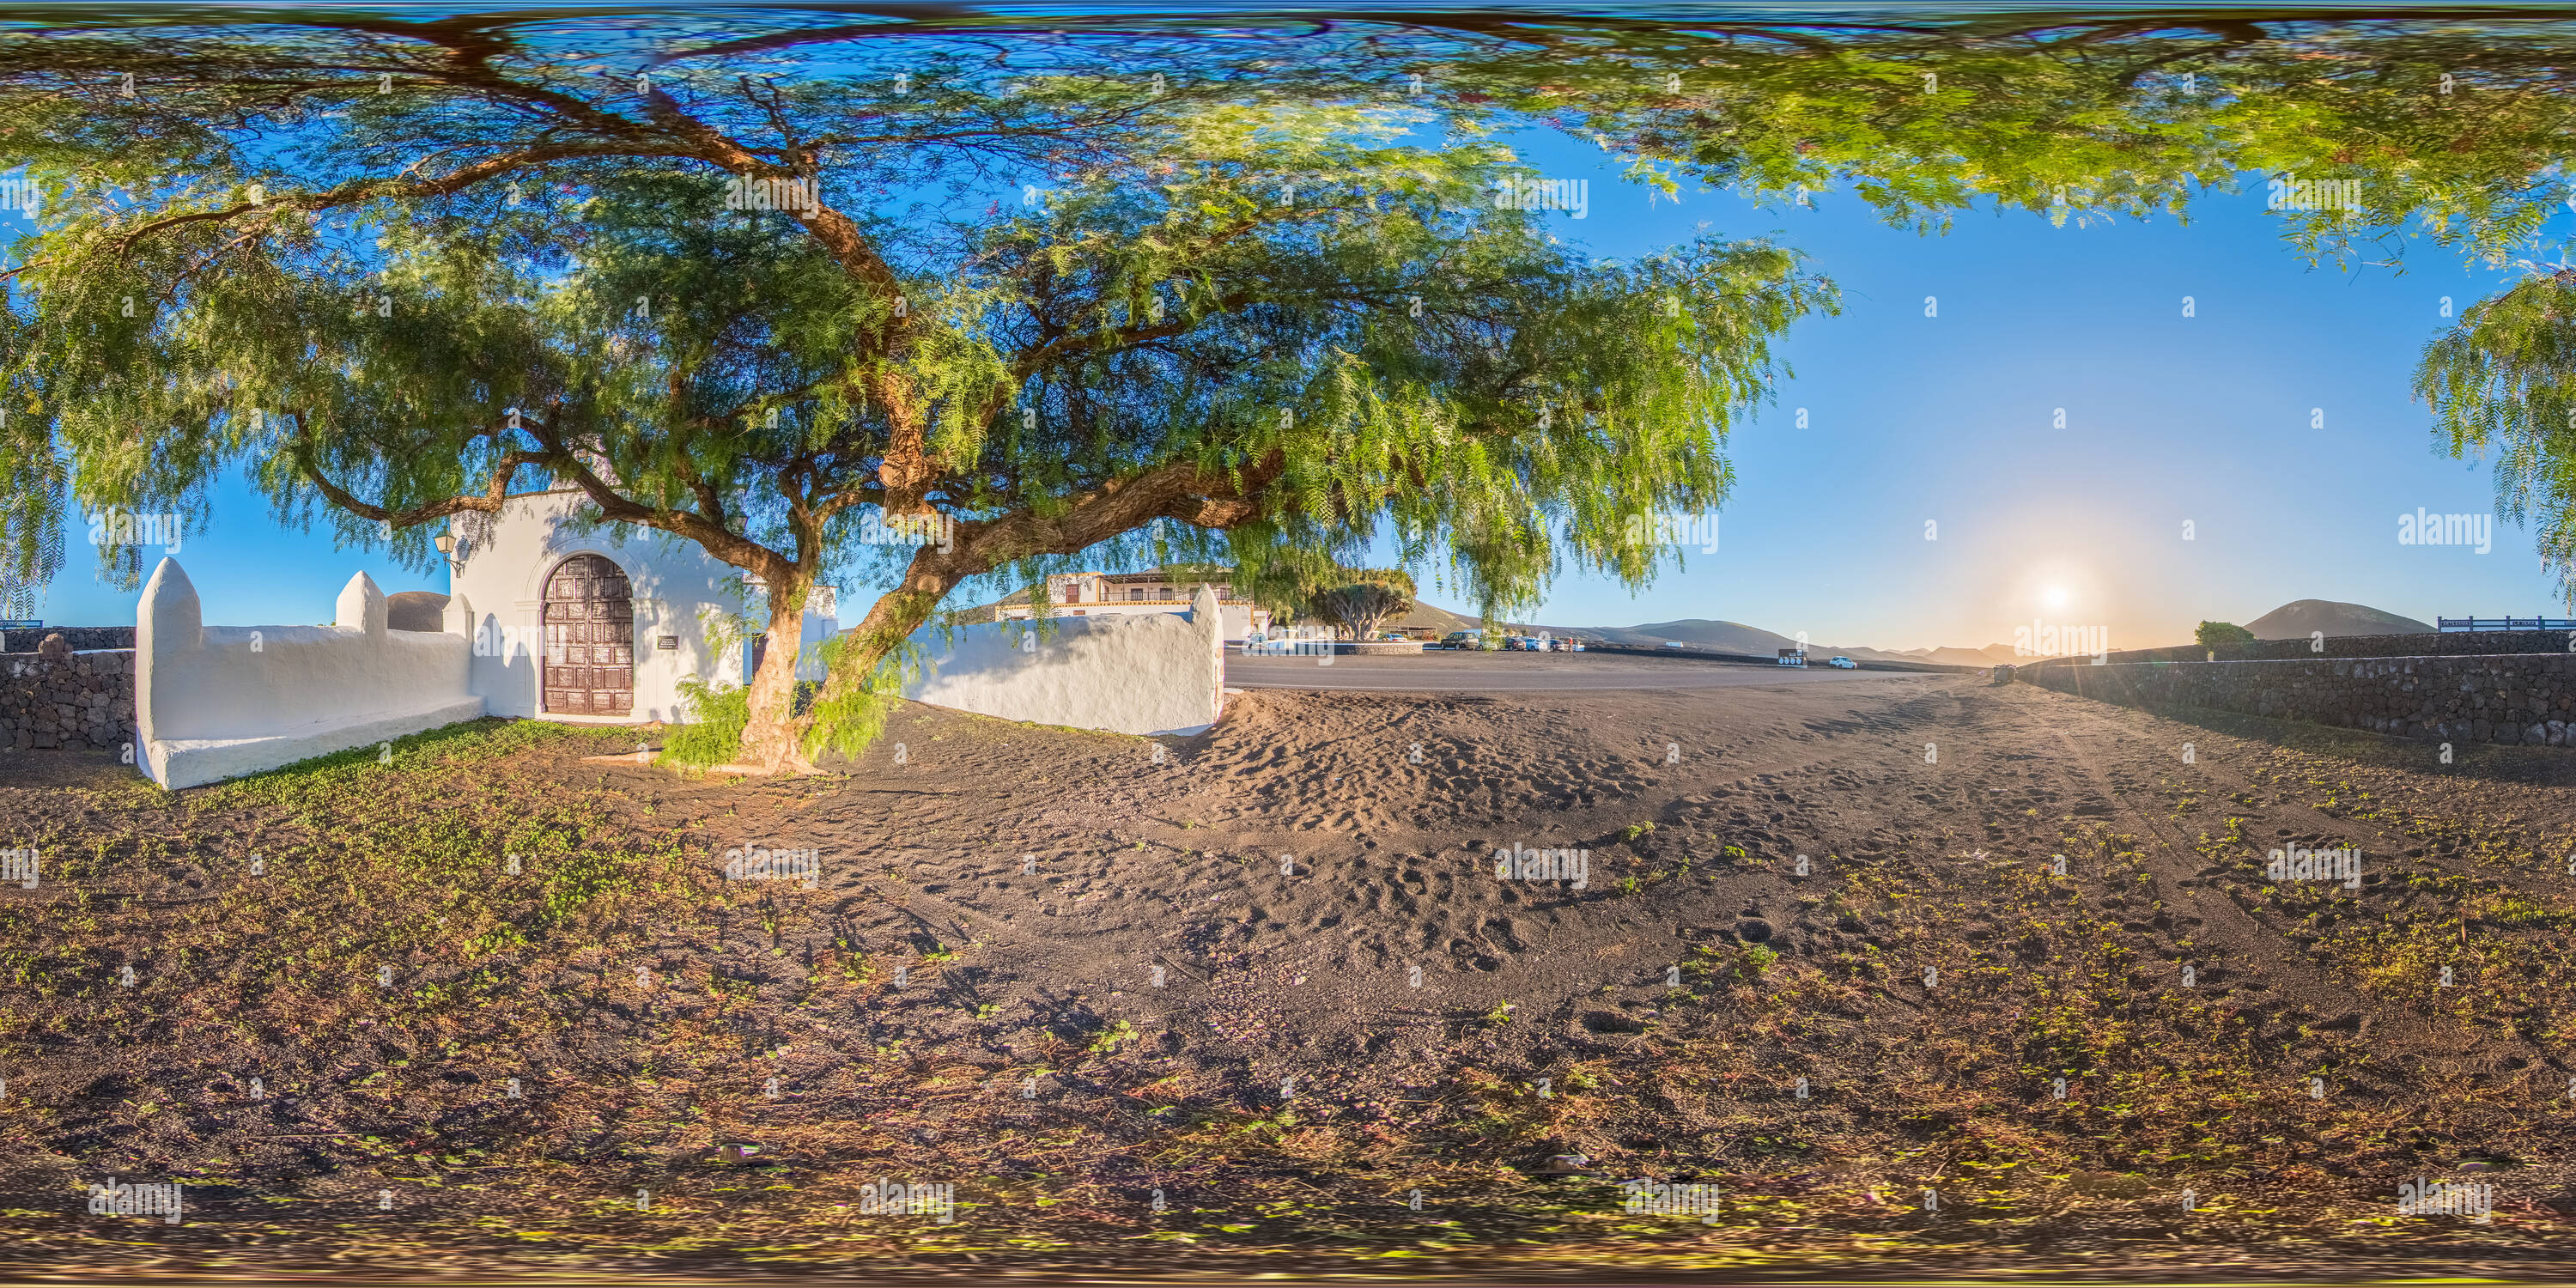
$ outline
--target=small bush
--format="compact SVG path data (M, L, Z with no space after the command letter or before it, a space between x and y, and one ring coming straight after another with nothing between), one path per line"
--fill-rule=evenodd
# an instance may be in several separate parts
M748 719L749 689L731 684L712 685L692 675L678 681L684 722L674 727L665 739L665 761L700 769L731 762L740 755L742 735Z
M817 696L808 709L809 720L802 741L802 750L809 757L818 759L829 751L854 760L879 738L907 683L921 674L921 646L907 641L882 658L864 682L827 703ZM827 673L838 670L850 636L844 633L822 643L819 655Z

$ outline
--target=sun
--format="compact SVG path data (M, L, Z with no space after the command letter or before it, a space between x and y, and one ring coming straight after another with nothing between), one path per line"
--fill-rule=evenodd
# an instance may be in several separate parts
M2043 601L2051 608L2063 607L2069 601L2069 592L2062 586L2053 585L2044 588L2042 594Z

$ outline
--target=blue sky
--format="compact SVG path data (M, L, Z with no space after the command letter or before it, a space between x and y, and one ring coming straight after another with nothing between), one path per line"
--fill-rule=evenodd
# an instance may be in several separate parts
M1814 208L1753 211L1731 194L1688 193L1678 207L1612 188L1601 154L1553 148L1528 153L1549 174L1594 176L1589 218L1550 217L1607 255L1629 256L1695 233L1779 234L1844 288L1842 316L1800 323L1779 351L1796 373L1728 445L1739 481L1721 517L1721 546L1639 592L1600 578L1562 578L1533 620L1574 625L1721 617L1828 643L1899 647L2011 643L2013 626L2033 621L2108 627L2115 648L2185 641L2201 618L2246 622L2294 598L2349 600L2420 618L2564 612L2525 530L2498 524L2490 553L2396 542L2400 512L2490 512L2494 494L2487 470L2434 450L2427 409L2407 399L2415 357L2455 311L2497 287L2435 246L2410 247L2408 270L2309 268L2279 236L2260 181L2197 203L2189 227L2171 219L2052 224L2030 213L1961 213L1946 237L1889 228L1850 196L1819 197Z
M1814 209L1756 209L1731 194L1687 192L1679 205L1618 184L1600 152L1556 141L1524 151L1548 176L1592 178L1590 217L1548 216L1563 235L1608 256L1631 256L1696 235L1699 220L1725 236L1778 234L1842 285L1843 315L1802 322L1778 349L1796 374L1728 443L1738 482L1722 516L1722 545L1638 591L1586 575L1560 578L1535 619L1563 625L1617 625L1691 617L1731 619L1829 644L1904 647L2009 643L2016 623L2107 626L2113 648L2180 642L2202 617L2244 622L2294 598L2350 600L2420 618L2564 611L2525 530L2498 523L2491 552L2397 544L2400 512L2490 512L2494 496L2486 469L2434 451L2427 410L2406 397L2415 356L2442 325L2442 296L2463 308L2495 285L2430 245L2411 248L2409 271L2309 269L2280 238L2259 184L2198 203L2191 222L2110 220L2056 227L2030 213L1961 213L1946 237L1889 228L1850 196L1818 196ZM380 550L334 550L328 531L282 528L237 475L216 489L212 530L190 536L179 554L215 623L295 623L327 621L337 589L361 569L388 591L445 588L445 575L397 569ZM135 597L97 582L84 530L74 529L43 616L56 624L127 624ZM871 595L845 586L853 618Z

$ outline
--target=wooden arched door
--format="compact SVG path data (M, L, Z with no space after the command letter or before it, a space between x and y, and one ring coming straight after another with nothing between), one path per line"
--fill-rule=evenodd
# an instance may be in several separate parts
M586 554L568 559L549 576L544 590L543 615L546 652L542 686L544 710L555 713L623 716L632 713L634 623L631 587L626 576L615 564L600 555Z

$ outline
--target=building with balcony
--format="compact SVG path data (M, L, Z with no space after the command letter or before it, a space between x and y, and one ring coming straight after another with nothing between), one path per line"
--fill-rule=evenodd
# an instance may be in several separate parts
M1186 613L1201 586L1209 589L1218 601L1224 637L1230 643L1240 642L1248 633L1268 631L1272 614L1234 591L1229 568L1168 566L1139 572L1118 573L1090 572L1052 575L1046 582L1053 615L1071 617L1143 613ZM1033 615L1032 595L1023 589L994 605L994 620L1025 620Z

